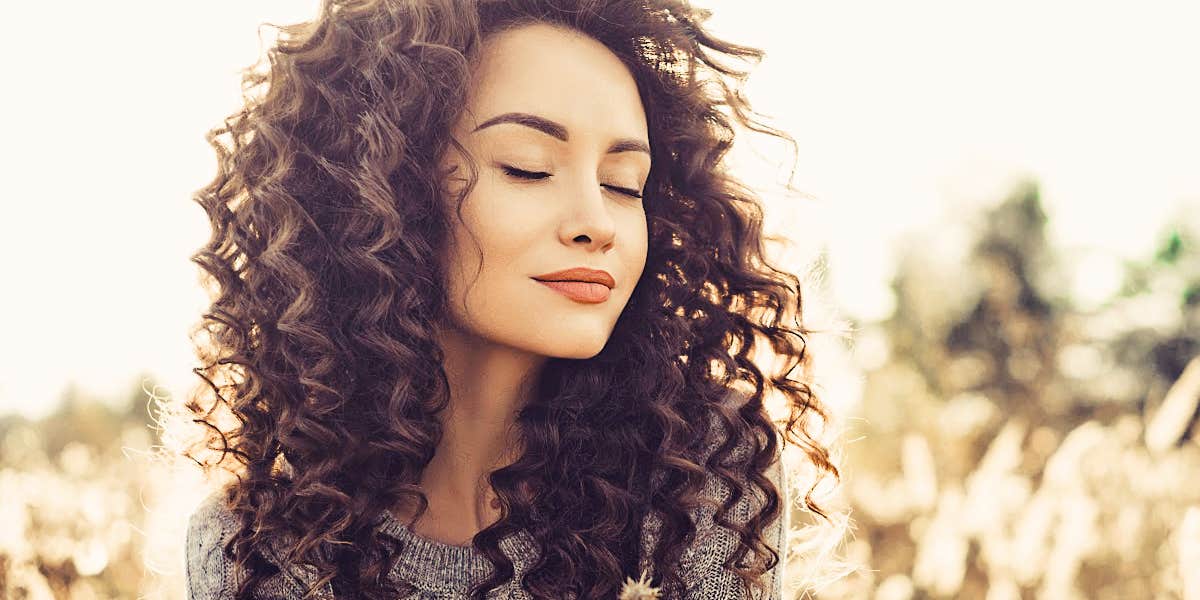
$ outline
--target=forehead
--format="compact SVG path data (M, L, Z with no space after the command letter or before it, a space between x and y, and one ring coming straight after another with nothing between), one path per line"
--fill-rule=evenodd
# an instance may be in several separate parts
M645 115L634 78L620 59L597 40L572 30L545 24L532 24L495 34L485 40L478 60L474 66L463 125L468 131L492 116L508 112L532 113L563 124L572 135L646 138Z

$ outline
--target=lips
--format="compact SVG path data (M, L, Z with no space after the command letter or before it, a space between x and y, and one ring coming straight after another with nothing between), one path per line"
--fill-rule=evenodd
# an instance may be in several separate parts
M588 304L598 304L606 301L610 297L611 289L602 284L593 282L569 281L539 281L542 285L551 289L576 302Z
M615 284L614 278L606 271L584 267L576 267L533 277L536 281L576 302L591 304L596 304L604 302L608 299Z
M611 275L606 271L581 267L573 268L537 276L533 278L542 282L582 282L600 284L610 289L615 287L615 281Z

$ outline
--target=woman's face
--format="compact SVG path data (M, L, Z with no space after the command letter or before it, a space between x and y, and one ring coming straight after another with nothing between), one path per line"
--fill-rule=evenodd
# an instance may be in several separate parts
M447 286L454 326L486 341L545 356L577 359L593 357L603 349L646 264L647 223L641 194L651 167L646 120L634 79L623 63L600 42L573 31L537 23L489 36L473 72L466 112L451 132L478 165L478 180L462 207L462 223L452 213L453 237L446 260ZM612 277L612 290L598 284L557 284L597 296L589 302L573 298L534 278L576 266L605 271ZM449 192L460 190L468 169L453 150L442 159L443 172L458 167L446 180Z

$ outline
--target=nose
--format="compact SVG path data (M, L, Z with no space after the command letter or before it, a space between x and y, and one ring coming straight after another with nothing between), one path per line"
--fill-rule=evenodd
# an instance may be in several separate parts
M571 193L570 210L561 227L561 238L566 245L584 244L588 251L597 250L607 251L615 240L616 226L610 199L606 198L598 180L594 177L579 177L579 184L572 186Z

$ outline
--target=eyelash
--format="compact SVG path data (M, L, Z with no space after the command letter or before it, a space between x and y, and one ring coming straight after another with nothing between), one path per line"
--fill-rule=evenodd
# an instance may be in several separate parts
M541 180L549 177L549 173L539 172L531 172L504 165L503 169L507 175L521 179L533 181ZM644 197L635 191L625 188L608 185L604 186L618 193L634 198L640 199Z

